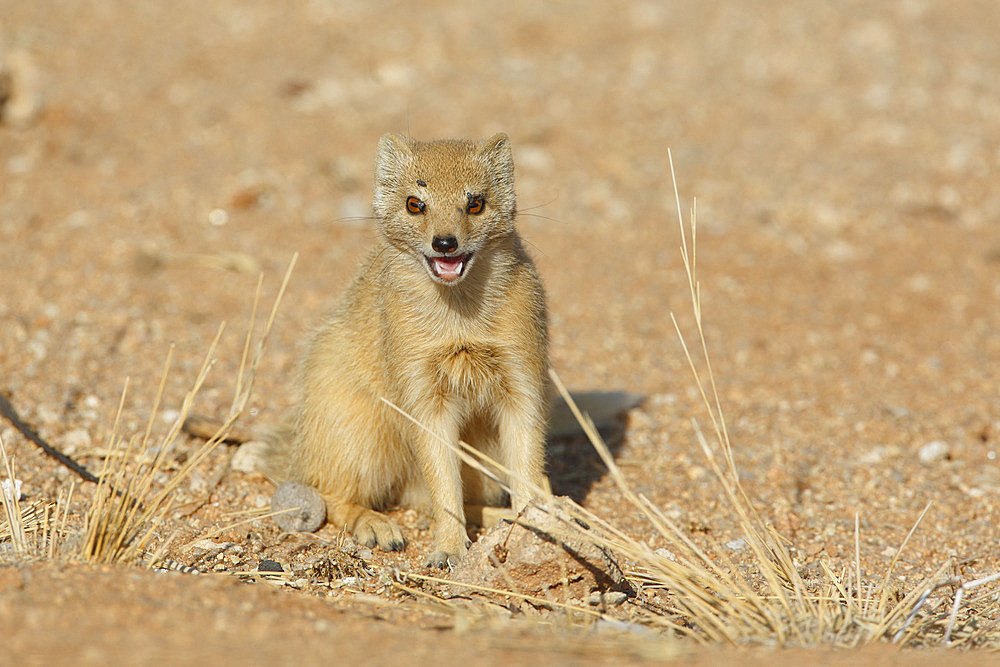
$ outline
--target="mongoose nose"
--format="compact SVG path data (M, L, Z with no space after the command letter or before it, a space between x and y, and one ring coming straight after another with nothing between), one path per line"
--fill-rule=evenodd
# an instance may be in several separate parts
M458 240L453 236L449 236L445 237L434 237L431 244L434 251L442 253L447 253L455 250L458 246Z

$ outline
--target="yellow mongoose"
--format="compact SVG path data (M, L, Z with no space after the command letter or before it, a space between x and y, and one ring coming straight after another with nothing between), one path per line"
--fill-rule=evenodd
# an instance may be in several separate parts
M377 509L395 505L429 509L435 522L433 551L427 564L441 567L462 557L469 545L463 505L497 505L505 499L501 485L464 465L448 444L463 440L510 469L511 505L519 510L544 483L544 449L548 406L546 310L542 285L515 228L514 168L509 138L502 133L481 141L454 140L419 142L388 133L379 140L375 168L374 210L378 219L378 235L369 256L340 303L312 336L301 369L299 402L286 444L273 448L270 469L281 468L284 477L314 486L326 501L328 521L351 532L362 543L397 551L406 545L401 529ZM382 401L383 396L432 432L418 428Z

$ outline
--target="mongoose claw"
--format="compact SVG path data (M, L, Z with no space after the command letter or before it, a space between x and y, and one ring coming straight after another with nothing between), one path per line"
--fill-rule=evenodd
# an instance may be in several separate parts
M407 542L400 528L390 519L375 512L371 512L355 525L353 533L355 540L366 547L373 547L377 545L385 551L401 551L405 549Z
M425 567L429 568L446 569L457 565L461 558L458 554L449 554L441 549L430 553L425 562Z
M401 551L405 550L407 543L405 537L400 533L399 535L391 537L390 539L384 541L380 539L379 542L379 546L386 551Z
M463 558L471 545L471 541L465 540L464 544L461 545L460 550L452 551L448 551L441 549L436 550L429 554L425 562L425 567L431 568L446 569L456 566Z

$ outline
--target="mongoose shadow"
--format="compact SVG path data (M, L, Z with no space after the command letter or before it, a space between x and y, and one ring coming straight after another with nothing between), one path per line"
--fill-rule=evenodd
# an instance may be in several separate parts
M553 401L546 447L549 481L554 495L567 496L580 503L585 499L593 485L607 474L608 470L569 407L560 396ZM644 396L629 392L596 390L592 391L572 391L571 396L581 411L591 418L613 457L616 457L624 438L623 417L628 410L639 405L644 400Z

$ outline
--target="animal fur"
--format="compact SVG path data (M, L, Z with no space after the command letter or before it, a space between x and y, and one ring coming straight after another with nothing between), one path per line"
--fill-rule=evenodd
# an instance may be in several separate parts
M464 465L449 445L461 439L508 467L513 508L520 508L544 485L544 445L548 413L548 347L544 291L515 227L514 169L509 138L501 133L482 141L417 142L389 133L379 140L375 169L374 207L379 232L367 259L341 301L312 336L301 367L298 404L293 421L272 440L267 466L275 481L294 480L316 487L326 502L328 521L351 532L360 542L390 550L404 549L406 539L397 525L377 510L396 505L429 510L434 520L434 549L427 563L441 567L462 557L469 545L463 505L497 505L506 501L502 486ZM380 399L386 398L431 431L415 426Z

